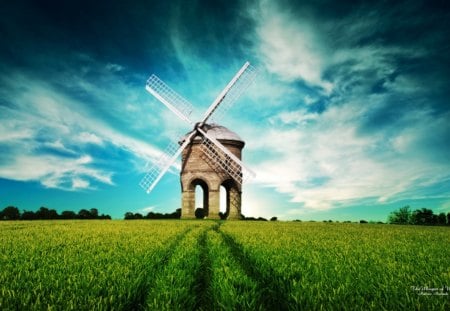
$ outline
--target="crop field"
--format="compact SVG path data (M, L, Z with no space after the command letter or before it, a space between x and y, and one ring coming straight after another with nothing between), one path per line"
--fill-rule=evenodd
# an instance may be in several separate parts
M163 220L101 221L34 221L0 222L0 310L337 310L414 310L450 310L450 227L440 227L294 222L241 222Z

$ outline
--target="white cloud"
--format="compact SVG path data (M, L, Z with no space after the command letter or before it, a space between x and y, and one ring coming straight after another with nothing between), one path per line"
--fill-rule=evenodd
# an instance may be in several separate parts
M48 188L57 188L67 190L89 189L90 185L86 178L89 178L106 184L113 185L110 173L89 167L93 162L91 157L85 155L78 158L63 158L55 156L43 155L39 156L31 155L18 155L8 165L0 166L0 176L13 180L26 181L38 181Z
M302 111L295 111L291 112L283 111L276 116L272 118L272 123L277 126L277 122L281 122L282 125L293 124L306 124L314 121L317 120L317 119L319 115L316 113L310 113Z
M95 134L91 132L83 132L79 134L78 138L79 142L84 143L88 143L100 145L104 142L103 141L100 137Z
M0 142L8 143L9 152L2 157L14 158L0 163L0 177L24 181L28 180L39 181L46 187L73 190L92 188L91 180L111 185L114 172L104 168L95 168L102 159L94 159L86 154L88 145L95 145L99 148L107 148L106 143L128 151L133 163L140 166L148 159L155 159L160 156L161 151L147 143L122 133L118 130L110 126L86 109L83 104L54 89L50 84L37 81L23 75L11 75L8 80L3 77L4 84L10 86L8 96L5 98L11 105L0 107L2 113L0 117ZM56 154L52 151L62 152L65 156ZM49 151L40 150L47 147ZM134 161L140 159L141 163Z
M9 119L1 119L0 126L0 142L13 142L19 140L32 138L33 133L30 129L19 126L14 120ZM9 110L4 107L0 106L0 116L9 114Z
M277 192L288 195L293 203L301 204L305 210L324 210L334 208L343 203L366 198L372 198L381 202L387 202L404 197L410 199L420 195L420 188L449 178L450 164L432 160L428 154L420 151L424 149L422 136L427 134L431 120L423 115L423 111L417 112L412 126L391 136L391 142L387 141L384 135L360 135L358 129L361 121L369 108L355 102L340 106L333 106L320 115L314 115L314 123L305 123L310 117L308 113L301 110L293 112L291 117L287 111L276 116L281 122L297 124L294 128L274 127L267 131L261 140L261 136L248 139L248 145L255 149L251 152L264 153L264 157L252 168L258 173L254 183L275 188ZM442 124L433 129L442 128ZM410 194L414 188L416 193Z
M112 63L107 63L109 64L105 64L107 65L105 66L108 71L115 72L119 72L125 69L124 68L124 67L118 64Z
M61 140L62 139L58 139L55 141L51 141L43 142L42 145L43 146L53 150L68 154L75 155L76 155L76 152L65 146Z
M89 181L81 179L82 178L73 178L72 181L72 188L75 189L84 189L89 188L90 183L89 182Z
M142 214L145 215L155 210L156 206L149 206L142 208L136 211L137 212Z
M274 2L262 0L257 9L251 8L251 15L257 24L256 33L258 54L262 55L263 61L266 67L269 71L278 75L288 82L300 79L313 86L317 86L323 89L326 95L332 92L333 84L323 78L323 73L326 65L325 48L319 33L315 31L313 27L308 20L292 16L285 11L282 11Z
M369 199L387 202L401 198L411 199L422 196L422 188L450 179L450 164L441 137L448 137L450 126L443 124L448 115L439 117L429 109L419 106L395 109L386 113L400 113L394 121L388 120L386 128L362 130L363 124L375 114L380 114L380 122L384 122L383 107L394 104L399 105L404 103L391 102L394 95L411 99L423 93L423 83L398 71L398 59L416 59L424 56L425 50L378 43L363 44L359 41L368 36L381 26L376 14L363 18L351 15L331 24L317 20L304 9L293 14L290 9L269 1L261 0L257 6L252 5L249 11L256 24L255 54L259 55L269 74L262 81L261 93L271 99L267 101L255 99L264 115L272 115L268 118L270 129L262 122L240 128L246 134L247 148L257 165L249 163L258 174L254 182L264 187L273 187L278 192L286 195L305 210L324 210L338 207L344 202L355 202L362 199ZM322 88L323 92L309 93L301 90L295 82L300 79L310 86ZM270 74L278 76L283 90L268 87L275 79ZM313 104L325 101L326 106L319 111ZM378 95L372 93L375 86L380 88Z

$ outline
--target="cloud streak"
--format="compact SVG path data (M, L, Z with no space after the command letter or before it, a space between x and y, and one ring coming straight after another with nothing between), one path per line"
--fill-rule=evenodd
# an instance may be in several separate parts
M323 73L326 63L322 41L319 34L314 31L312 25L303 19L297 19L285 12L281 12L278 6L272 2L268 1L261 1L257 9L252 12L253 17L257 22L256 30L258 55L261 55L263 63L269 71L278 75L284 80L290 82L301 79L311 86L318 86L326 93L330 93L333 88L333 84L323 78Z
M285 97L283 107L275 112L269 119L271 126L261 141L254 136L249 148L256 148L255 152L265 152L256 169L258 173L256 183L274 188L279 192L288 195L292 203L297 203L305 210L326 210L368 199L380 203L399 200L422 198L431 185L438 187L449 180L450 163L442 160L449 155L449 148L444 146L443 139L450 138L448 126L443 123L449 117L448 113L437 113L437 108L425 86L416 83L417 79L412 73L405 72L402 62L413 59L423 63L428 56L427 50L392 43L387 45L369 42L361 44L362 36L368 35L369 24L380 24L378 16L354 23L354 15L333 24L341 32L338 41L321 32L329 26L312 28L320 23L310 14L296 15L275 5L260 0L259 6L250 13L257 21L255 46L269 72L288 82L297 98ZM320 88L296 88L295 81L305 82L307 86ZM337 32L328 29L335 37ZM449 196L450 189L442 195ZM262 79L274 79L268 75ZM343 25L352 25L346 29Z
M161 153L158 148L118 131L110 126L86 107L86 103L76 99L57 89L54 84L38 81L29 76L19 75L8 78L3 77L4 89L15 90L4 97L8 105L0 105L1 119L0 144L9 149L9 153L0 157L0 177L23 181L37 181L47 188L56 188L64 190L71 190L96 189L94 182L110 185L114 185L113 179L114 170L100 165L103 160L93 156L94 152L110 152L111 147L127 150L129 160L136 163L139 167L134 169L142 170L144 161L157 158ZM95 95L103 92L93 85L84 80L82 87Z

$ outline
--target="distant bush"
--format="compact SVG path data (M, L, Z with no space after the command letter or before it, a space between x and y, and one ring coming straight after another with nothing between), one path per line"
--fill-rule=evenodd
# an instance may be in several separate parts
M124 215L124 219L127 220L148 219L179 219L181 216L181 210L180 208L175 210L175 212L171 213L160 213L150 212L145 216L139 213L127 212Z
M251 221L266 221L268 220L262 217L254 218L256 217L246 217L242 220Z
M219 212L219 216L221 220L226 220L227 216L228 216L227 213Z
M203 219L205 216L205 212L203 208L196 208L195 211L195 217L198 219Z

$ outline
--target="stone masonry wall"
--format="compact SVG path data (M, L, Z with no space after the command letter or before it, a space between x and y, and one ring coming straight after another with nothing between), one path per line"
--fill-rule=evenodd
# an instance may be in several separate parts
M183 151L182 158L181 182L182 192L182 218L185 219L195 218L195 186L199 185L207 187L208 203L209 207L205 209L208 219L219 219L220 203L220 186L227 180L226 189L228 185L229 197L229 219L239 219L241 212L241 185L233 181L230 181L231 177L224 170L219 167L205 155L201 148L200 140L195 139L192 144ZM241 160L241 151L243 147L243 142L235 141L225 141L221 140L220 142L237 157Z

